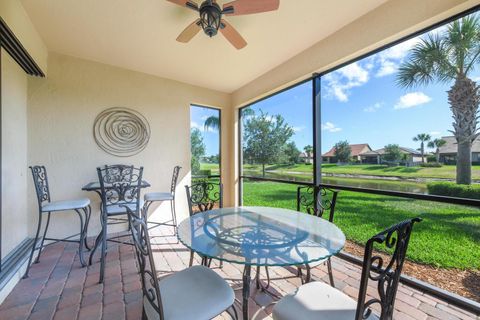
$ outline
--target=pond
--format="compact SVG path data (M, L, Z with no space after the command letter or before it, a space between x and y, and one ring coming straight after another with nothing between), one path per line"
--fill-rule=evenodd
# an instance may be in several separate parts
M390 180L374 179L351 178L347 177L338 177L324 176L321 181L326 184L354 187L383 190L426 194L428 193L427 188L425 183L417 182L394 181ZM304 182L312 182L312 177L307 175L285 174L281 174L273 172L266 172L265 178L280 179L289 181ZM257 171L253 171L245 170L243 175L260 176Z

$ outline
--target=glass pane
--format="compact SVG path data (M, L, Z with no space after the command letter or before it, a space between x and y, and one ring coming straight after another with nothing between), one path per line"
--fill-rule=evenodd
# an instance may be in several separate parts
M192 152L191 162L192 178L198 178L219 177L220 173L220 131L221 127L220 118L220 110L200 106L192 105L190 114L191 118L191 154Z
M464 55L457 52L454 41L460 41L456 34L468 37L467 29L477 30L471 34L478 34L480 27L476 13L401 43L325 75L321 79L323 183L428 194L435 194L480 199L480 188L476 185L480 180L480 139L474 139L478 130L475 119L479 103L469 103L476 94L474 89L480 77L478 66L479 38L471 36L465 44L467 50ZM459 156L458 150L471 154L471 159ZM463 187L458 184L468 184L471 180L473 187ZM455 30L464 27L459 33ZM461 78L464 73L468 78Z
M304 181L309 182L313 181L313 166L312 91L312 82L307 82L263 100L241 110L242 141L243 159L243 175L294 181Z

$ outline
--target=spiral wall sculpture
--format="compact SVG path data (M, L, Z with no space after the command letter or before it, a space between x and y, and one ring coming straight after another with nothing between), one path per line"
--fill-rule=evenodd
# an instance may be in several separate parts
M94 124L94 138L98 146L105 151L110 154L122 157L126 157L134 155L140 152L147 146L150 136L150 128L148 122L143 115L131 109L125 108L116 108L118 107L105 110L96 117Z

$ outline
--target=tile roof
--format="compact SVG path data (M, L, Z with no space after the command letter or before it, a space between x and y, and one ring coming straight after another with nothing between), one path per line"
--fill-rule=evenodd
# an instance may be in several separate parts
M349 145L351 149L351 156L359 156L366 147L368 150L371 150L369 144L365 143L363 144L351 144ZM330 150L322 155L324 157L334 157L335 155L335 147L332 147Z

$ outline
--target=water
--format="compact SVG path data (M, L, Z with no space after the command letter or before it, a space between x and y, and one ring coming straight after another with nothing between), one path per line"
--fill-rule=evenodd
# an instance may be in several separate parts
M425 183L410 182L375 179L366 179L358 178L338 177L324 176L321 181L325 184L363 188L385 190L390 191L407 192L414 193L429 194ZM266 172L266 178L280 179L283 180L301 182L307 182L312 183L312 177L308 175L303 176L301 175L286 175L270 172ZM253 176L259 176L257 171L249 171L245 170L243 174Z

